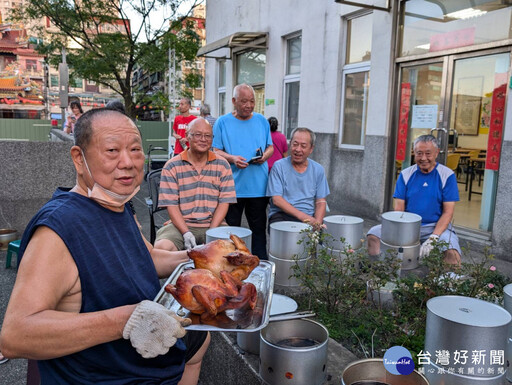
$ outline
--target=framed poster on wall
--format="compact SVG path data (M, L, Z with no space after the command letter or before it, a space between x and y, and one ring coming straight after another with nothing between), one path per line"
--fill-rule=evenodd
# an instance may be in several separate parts
M455 121L455 129L459 135L478 135L480 124L480 117L482 102L483 76L460 78L457 83Z

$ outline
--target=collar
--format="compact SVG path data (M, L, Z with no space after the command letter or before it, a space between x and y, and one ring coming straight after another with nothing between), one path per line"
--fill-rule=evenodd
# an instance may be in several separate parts
M188 156L189 149L187 149L180 154L182 160L186 161L190 163ZM216 157L215 153L209 150L208 153L208 155L207 162L215 161Z

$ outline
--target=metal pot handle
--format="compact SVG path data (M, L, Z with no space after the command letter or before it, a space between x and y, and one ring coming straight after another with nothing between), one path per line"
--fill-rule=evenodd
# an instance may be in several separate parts
M316 314L314 312L306 311L302 311L304 312L299 312L289 313L271 316L269 318L269 322L277 321L281 321L293 319L303 318L314 317Z

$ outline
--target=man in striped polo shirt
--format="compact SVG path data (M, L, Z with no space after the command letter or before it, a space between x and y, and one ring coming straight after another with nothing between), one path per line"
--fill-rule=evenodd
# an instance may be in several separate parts
M190 123L186 134L190 147L185 151L169 160L162 169L159 198L159 207L166 207L171 220L157 232L155 248L173 251L193 248L198 244L205 243L206 231L210 228L218 227L223 222L230 203L236 203L236 196L234 182L231 169L229 163L223 158L211 151L213 137L211 125L203 118L197 118Z

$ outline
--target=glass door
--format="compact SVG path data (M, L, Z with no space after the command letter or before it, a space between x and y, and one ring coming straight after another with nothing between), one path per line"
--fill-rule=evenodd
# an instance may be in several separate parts
M441 151L437 161L446 165L457 174L460 200L455 206L454 225L478 230L489 231L492 226L501 140L502 124L510 59L510 51L500 52L494 51L488 53L476 53L446 56L436 61L427 61L401 65L398 106L397 137L395 159L395 182L401 170L413 164L412 144L418 136L431 133L439 139Z
M458 176L460 201L455 206L454 223L459 226L486 231L490 231L492 225L497 185L497 176L499 165L499 151L501 147L505 101L510 63L510 51L488 55L456 57L450 60L450 92L449 118L447 128L452 135L453 141L447 154L458 166L455 170Z
M395 160L395 182L401 170L414 163L412 150L414 140L421 135L434 133L439 126L439 121L442 125L445 100L443 86L446 76L446 63L442 61L435 61L417 65L403 66L401 70L399 96L398 127Z

